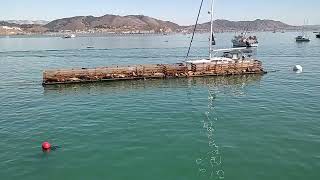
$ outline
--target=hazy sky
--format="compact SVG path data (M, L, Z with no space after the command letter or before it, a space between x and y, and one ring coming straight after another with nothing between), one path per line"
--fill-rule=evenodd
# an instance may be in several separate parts
M0 0L0 20L53 20L59 18L80 15L89 15L100 16L106 14L116 14L120 15L137 14L141 14L165 20L170 20L182 25L194 24L196 13L201 0ZM303 24L305 19L308 19L308 24L320 24L320 0L216 0L216 4L215 8L216 14L216 18L220 19L237 20L271 19L278 20L294 25L299 25ZM207 13L211 0L205 0L201 20L206 22L209 17Z

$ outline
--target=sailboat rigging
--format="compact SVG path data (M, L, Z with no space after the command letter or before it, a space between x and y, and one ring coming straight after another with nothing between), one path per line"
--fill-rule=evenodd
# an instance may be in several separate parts
M310 40L310 38L306 35L305 30L306 21L305 19L304 24L302 27L302 31L301 35L300 35L295 38L296 40L296 42L309 42Z
M188 50L187 54L186 59L188 59L191 48L195 34L195 33L198 23L201 11L204 0L201 0L200 8L199 9L196 22L194 28L192 36Z
M211 17L211 21L210 25L211 23L210 32L210 41L209 48L210 46L209 51L209 56L210 60L212 57L212 53L213 47L216 43L215 41L213 29L214 15L214 6L215 0L212 0L211 5L211 11L210 13Z

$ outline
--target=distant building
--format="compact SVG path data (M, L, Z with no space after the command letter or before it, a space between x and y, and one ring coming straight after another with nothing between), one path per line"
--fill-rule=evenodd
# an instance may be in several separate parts
M6 30L13 30L22 31L21 28L17 27L10 27L6 26L2 26L0 27Z

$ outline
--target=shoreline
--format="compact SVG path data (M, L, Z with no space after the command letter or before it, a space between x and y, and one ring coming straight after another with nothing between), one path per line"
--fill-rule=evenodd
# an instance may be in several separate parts
M134 36L160 36L181 35L192 35L192 33L175 32L169 33L116 33L98 32L94 33L86 32L71 32L67 33L59 32L54 32L52 33L29 33L13 34L7 35L9 34L0 34L0 38L9 37L38 37L36 36L45 37L62 37L66 35L67 34L74 34L78 37L104 37L102 36L111 37ZM242 33L239 31L225 31L221 32L215 32L216 34L231 33ZM273 31L251 31L247 33L273 33ZM275 33L278 33L299 32L299 31L300 30L287 30L283 32L279 31ZM196 32L196 34L206 34L211 32ZM305 31L311 33L315 31L309 30L311 31Z

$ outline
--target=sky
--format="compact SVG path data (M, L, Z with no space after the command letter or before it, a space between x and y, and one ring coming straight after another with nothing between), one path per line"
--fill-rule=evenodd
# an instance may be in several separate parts
M172 21L181 25L187 25L194 24L201 0L0 0L0 20L52 20L66 17L91 15L96 16L101 16L107 14L125 15L140 14L149 16L163 20ZM320 11L318 10L320 6L320 0L215 0L215 18L219 19L236 20L234 21L243 20L268 19L278 20L293 25L303 25L306 19L310 25L320 24ZM208 12L210 8L210 0L204 0L204 4L200 22L204 22L209 20Z

